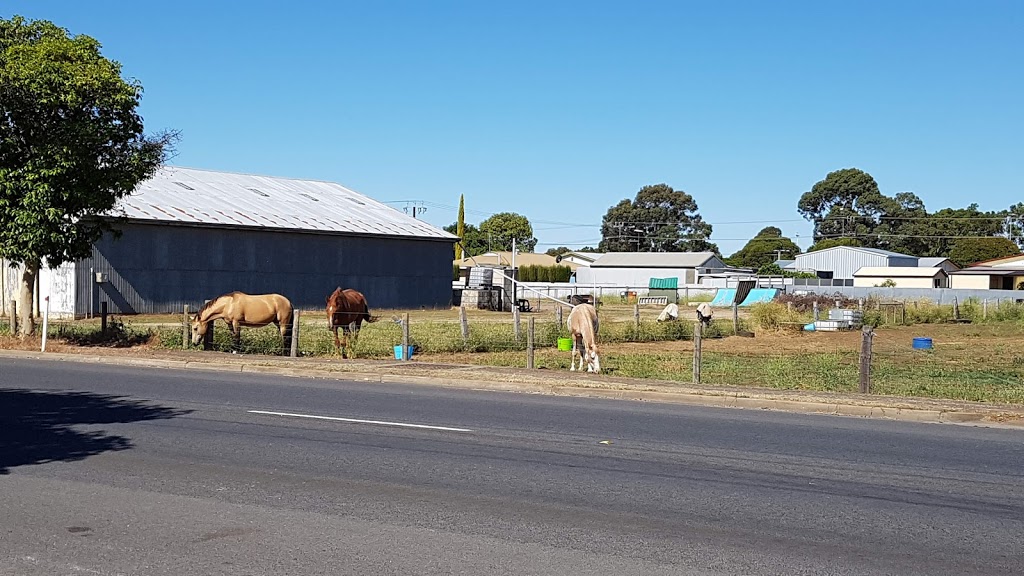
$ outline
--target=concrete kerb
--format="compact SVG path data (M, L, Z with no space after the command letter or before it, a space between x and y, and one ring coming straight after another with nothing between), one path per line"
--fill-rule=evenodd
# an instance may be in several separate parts
M116 356L0 350L0 357L176 369L272 374L284 376L368 382L413 384L493 391L530 393L668 403L727 408L755 409L922 422L986 425L1005 425L1024 426L1024 407L959 406L952 409L920 408L896 405L879 405L882 401L892 404L907 403L909 398L859 397L852 401L844 397L829 398L825 402L820 398L824 393L815 393L816 399L771 398L775 391L756 389L707 388L664 391L650 389L653 385L646 381L628 382L620 377L608 382L584 375L545 374L540 377L525 377L515 382L515 374L478 366L457 366L449 369L463 372L458 379L381 371L385 369L406 366L401 363L384 363L374 366L374 371L331 370L324 367L268 365L266 359L254 362L245 357L238 357L236 361L221 362L190 359L130 358ZM491 377L487 379L467 377L466 371ZM580 378L594 381L595 386L577 384ZM628 388L632 385L648 389Z

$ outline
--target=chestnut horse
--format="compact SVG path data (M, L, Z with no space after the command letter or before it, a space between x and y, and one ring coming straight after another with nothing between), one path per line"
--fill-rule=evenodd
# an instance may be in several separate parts
M599 325L598 317L596 308L590 304L580 304L573 307L568 317L567 323L573 342L571 371L576 371L576 359L578 354L580 360L579 369L583 371L584 361L586 361L588 372L600 373L600 363L597 345L597 336Z
M348 339L351 333L353 345L356 341L363 321L370 323L377 321L380 316L370 316L367 301L363 294L353 289L342 290L339 286L333 293L326 298L326 308L329 329L333 332L336 351L340 351L342 358L347 358ZM341 327L343 340L339 339L338 331Z
M218 297L205 304L193 318L191 324L193 345L198 345L206 335L210 323L218 319L224 319L231 328L234 337L233 352L238 352L240 345L241 327L261 327L272 323L276 325L282 336L282 351L287 350L292 321L293 309L289 300L284 296L276 294L250 295L236 291Z

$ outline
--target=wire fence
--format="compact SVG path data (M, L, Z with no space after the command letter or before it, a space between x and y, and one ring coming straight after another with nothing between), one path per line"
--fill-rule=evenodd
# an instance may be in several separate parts
M957 305L934 306L926 302L904 303L904 315L897 321L886 321L870 303L864 303L864 322L880 327L873 331L870 350L870 393L877 394L1024 404L1024 306L1010 302L966 301ZM721 311L702 334L703 348L699 357L700 383L708 385L738 385L797 390L859 392L862 370L862 332L803 332L803 324L814 319L810 310L777 302L753 308L736 321ZM414 356L444 361L561 370L569 368L569 353L558 348L558 340L570 337L564 322L569 308L549 307L540 312L506 313L468 310L463 323L461 310L379 311L380 321L363 325L356 340L348 345L349 357L383 360L400 358L408 313L408 341ZM694 321L656 322L657 309L615 304L601 307L599 338L603 371L611 375L693 383ZM117 347L147 346L173 350L194 349L185 314L151 318L110 315L104 330L101 320L50 319L48 335L52 344ZM248 354L290 355L291 349L275 326L242 329L240 347L234 351L232 336L225 323L217 321L210 350ZM323 311L300 311L295 349L298 356L339 358ZM930 347L915 347L915 336L930 336ZM10 337L9 321L0 320L0 336ZM755 338L733 337L748 332L757 333ZM630 346L635 343L659 343L654 346Z

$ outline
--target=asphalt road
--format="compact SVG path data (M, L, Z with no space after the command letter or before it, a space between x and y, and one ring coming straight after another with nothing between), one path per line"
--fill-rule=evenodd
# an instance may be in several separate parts
M436 388L6 359L0 367L0 575L153 574L473 574L787 574L1015 574L1024 567L1024 430L910 423Z

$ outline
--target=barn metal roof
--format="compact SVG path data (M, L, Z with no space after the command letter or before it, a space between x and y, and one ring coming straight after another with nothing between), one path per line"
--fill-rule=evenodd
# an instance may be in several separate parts
M338 184L330 182L220 172L180 167L162 167L152 178L141 183L134 192L119 202L118 211L132 219L188 224L230 226L322 232L429 238L441 240L456 240L456 236Z

